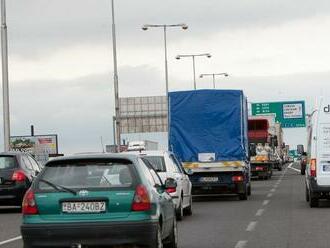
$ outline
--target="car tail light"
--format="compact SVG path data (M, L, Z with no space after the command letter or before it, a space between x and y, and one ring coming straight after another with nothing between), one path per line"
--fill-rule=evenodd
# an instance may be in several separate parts
M38 210L37 205L35 199L34 193L30 188L26 193L23 199L22 208L22 214L27 215L33 215L38 214Z
M176 188L175 187L171 188L173 187L169 188L167 188L166 191L168 193L175 193L176 192Z
M232 181L235 182L243 182L244 180L244 176L242 175L236 175L232 177Z
M261 166L256 166L256 171L263 171L265 169Z
M310 174L312 177L316 177L316 159L311 159L310 168Z
M151 209L151 204L149 194L147 188L143 185L138 185L136 188L135 195L133 200L132 209L134 211L147 211Z
M16 171L15 171L12 176L12 181L23 182L26 180L26 176L24 172L20 170Z

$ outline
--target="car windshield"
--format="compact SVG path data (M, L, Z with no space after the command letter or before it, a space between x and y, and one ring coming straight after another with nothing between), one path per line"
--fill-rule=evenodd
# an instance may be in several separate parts
M64 163L46 166L39 180L38 187L41 190L54 190L54 187L45 182L46 181L56 185L70 189L77 189L86 188L90 189L109 188L131 188L135 182L135 178L132 172L132 164L129 164L117 162L89 162L87 163L72 163L66 164Z
M5 169L9 169L16 168L17 166L16 160L15 157L11 156L0 156L0 170Z
M163 156L144 156L143 158L149 161L150 163L157 172L166 172L166 170L165 161Z

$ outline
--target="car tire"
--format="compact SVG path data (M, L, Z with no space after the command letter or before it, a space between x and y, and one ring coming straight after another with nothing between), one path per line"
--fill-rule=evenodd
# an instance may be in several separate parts
M173 228L172 228L170 236L168 237L164 245L164 248L177 248L178 246L178 236L177 223L176 218L173 218Z
M191 216L193 212L192 209L192 196L190 196L190 205L184 209L184 215L187 216Z
M247 192L248 191L247 193L249 197L251 194L251 184L249 184L248 188Z
M161 226L158 224L157 228L156 239L155 239L153 244L149 247L152 248L163 248L162 232Z
M176 218L179 222L180 221L183 219L183 205L182 200L183 200L181 196L180 200L180 204L178 208L176 210Z
M309 202L310 198L309 199L309 194L307 186L306 187L305 192L305 196L306 202Z
M279 165L278 170L278 171L282 171L282 165Z
M301 168L301 175L305 175L305 168Z
M312 193L309 189L309 204L311 208L315 208L319 206L319 201L318 197L313 197Z
M245 192L241 194L239 194L239 200L247 200L248 198L248 190L246 186Z

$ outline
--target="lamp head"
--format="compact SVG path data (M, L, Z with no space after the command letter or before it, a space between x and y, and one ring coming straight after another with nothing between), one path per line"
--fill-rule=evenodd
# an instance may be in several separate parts
M147 29L148 31L148 26L147 25L143 25L142 28L142 30L146 31Z
M206 58L211 58L213 56L210 54L205 55L208 57Z
M178 60L181 58L178 54L176 57L177 61Z
M184 24L182 24L182 28L183 30L187 30L188 29L188 25Z
M230 75L226 73L225 72L224 76L227 77Z

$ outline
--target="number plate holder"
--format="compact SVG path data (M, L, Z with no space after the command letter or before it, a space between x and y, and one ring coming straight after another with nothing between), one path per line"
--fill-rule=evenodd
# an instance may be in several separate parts
M64 213L68 213L72 214L79 213L79 214L84 213L101 213L106 211L106 202L104 201L77 201L73 202L71 201L69 202L62 202L62 212Z

